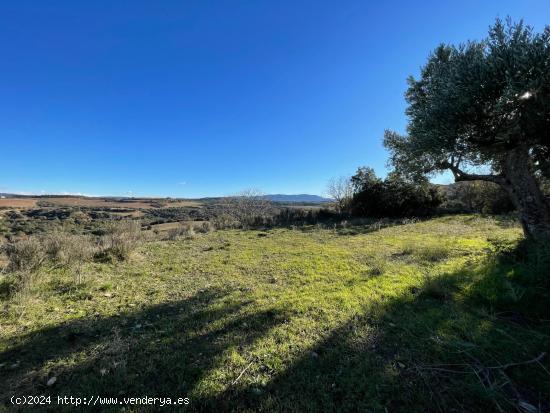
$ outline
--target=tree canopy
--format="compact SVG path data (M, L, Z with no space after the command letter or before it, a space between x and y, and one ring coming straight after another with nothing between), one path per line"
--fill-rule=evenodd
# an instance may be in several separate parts
M497 19L486 39L458 45L441 45L429 56L418 80L410 76L406 93L408 124L406 136L387 130L383 142L390 152L390 162L400 174L415 177L447 170L452 172L456 181L483 180L494 182L504 187L510 194L522 214L522 223L527 234L544 227L544 232L550 234L550 211L540 192L537 177L548 173L550 156L550 27L546 27L541 34L521 22L515 24L509 19L505 22Z
M409 78L406 99L409 105L406 113L410 120L406 137L390 131L386 132L384 143L392 155L391 161L395 167L409 173L426 173L449 169L459 177L468 178L462 167L488 166L493 173L499 174L505 151L525 145L540 166L548 161L550 149L550 26L541 33L534 33L533 29L522 22L515 24L498 21L490 28L488 39L457 45L441 45L429 56L428 61L421 71L420 79Z

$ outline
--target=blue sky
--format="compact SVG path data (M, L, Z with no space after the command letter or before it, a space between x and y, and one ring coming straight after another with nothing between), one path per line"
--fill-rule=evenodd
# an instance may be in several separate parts
M269 193L323 193L329 177L352 174L359 165L372 165L380 175L386 174L386 154L380 142L385 128L403 131L406 124L404 94L408 74L416 75L430 51L440 43L454 43L484 37L495 16L521 18L539 30L550 21L549 0L449 1L171 1L0 1L0 141L1 147L0 192L51 193L82 193L96 195L116 195L194 197L230 194L251 186Z

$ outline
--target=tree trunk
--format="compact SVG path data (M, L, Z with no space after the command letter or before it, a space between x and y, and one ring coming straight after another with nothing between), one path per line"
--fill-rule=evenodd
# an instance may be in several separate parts
M531 161L527 148L517 148L508 152L502 166L502 175L503 179L500 183L508 193L518 209L520 220L526 237L536 240L541 240L546 238L550 238L550 207L542 193L532 171Z

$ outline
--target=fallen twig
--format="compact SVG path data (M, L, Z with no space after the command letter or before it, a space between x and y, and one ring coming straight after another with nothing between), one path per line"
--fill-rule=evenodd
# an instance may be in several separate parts
M486 368L490 369L506 369L510 367L522 365L525 365L539 362L545 357L546 353L544 352L540 354L536 358L524 362L510 363L502 365L492 366Z
M253 361L251 361L241 372L237 378L232 382L232 385L235 385L238 381L243 375L251 366L253 363Z
M459 370L454 370L442 368L435 367L431 367L417 366L417 368L423 370L438 371L451 373L460 374L470 374L470 372Z

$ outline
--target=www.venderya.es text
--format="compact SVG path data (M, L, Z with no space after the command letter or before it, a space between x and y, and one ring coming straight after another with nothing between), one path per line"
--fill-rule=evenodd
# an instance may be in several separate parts
M163 407L164 406L184 406L190 404L190 399L186 397L179 397L175 398L167 397L151 397L147 396L139 397L104 397L93 395L85 397L65 396L50 396L40 395L38 396L12 396L10 400L13 405L57 405L86 406L130 405L151 405Z

